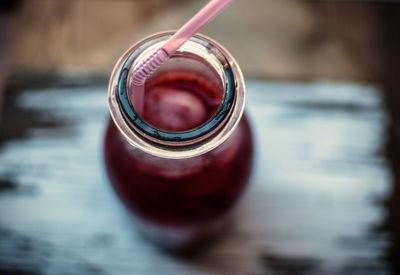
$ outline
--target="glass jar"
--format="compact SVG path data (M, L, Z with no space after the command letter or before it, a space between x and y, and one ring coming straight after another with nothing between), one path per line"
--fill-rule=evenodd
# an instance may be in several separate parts
M142 117L136 113L130 100L133 96L132 71L144 60L165 42L174 33L163 32L144 39L131 47L118 61L111 76L108 93L111 118L106 131L104 151L106 168L114 190L132 215L137 225L148 237L169 248L181 248L205 239L222 230L227 221L233 207L242 194L247 184L251 169L253 156L253 147L251 130L247 119L243 114L245 102L245 89L243 76L238 65L231 55L218 43L202 35L194 36L172 56L146 81L145 92L145 111Z

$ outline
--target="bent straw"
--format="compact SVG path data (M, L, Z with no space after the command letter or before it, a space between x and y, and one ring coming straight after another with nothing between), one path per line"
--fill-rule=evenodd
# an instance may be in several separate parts
M212 0L207 4L185 24L172 36L168 39L164 45L156 50L133 71L133 91L131 101L136 111L139 115L143 115L144 103L144 85L147 78L152 74L172 55L187 41L209 22L213 19L229 5L234 0Z

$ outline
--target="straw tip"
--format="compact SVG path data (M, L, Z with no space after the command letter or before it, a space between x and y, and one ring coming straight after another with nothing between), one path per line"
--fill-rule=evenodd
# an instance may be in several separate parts
M167 52L162 48L159 48L147 58L134 70L133 75L133 81L132 81L135 86L139 86L144 85L145 82L147 78L157 70L165 61L169 56Z

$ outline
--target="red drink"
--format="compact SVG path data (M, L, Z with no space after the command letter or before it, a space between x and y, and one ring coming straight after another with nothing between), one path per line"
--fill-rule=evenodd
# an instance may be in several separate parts
M230 211L241 195L247 183L252 164L253 148L250 127L246 117L242 115L244 104L244 81L235 62L229 63L226 58L230 57L224 50L203 37L187 44L189 48L183 50L164 64L146 83L144 99L144 117L137 116L130 101L132 89L130 78L133 60L140 58L140 50L153 41L166 39L168 35L160 34L145 40L126 53L117 65L112 75L109 88L110 109L113 119L109 122L105 138L105 161L109 178L116 192L146 234L162 244L173 248L185 246L209 236L221 229Z
M218 86L208 82L206 78L194 73L186 72L170 72L150 81L146 84L145 109L144 119L153 126L168 131L184 131L192 129L204 123L215 114L222 101L222 94Z
M131 147L126 140L122 137L112 121L108 125L105 142L105 158L108 172L114 187L122 200L131 211L145 220L166 225L190 225L210 221L222 216L228 211L237 200L246 185L251 166L252 154L252 142L250 128L247 120L244 116L234 134L220 147L211 152L189 159L176 160L164 159L141 153ZM206 83L196 79L195 75L174 74L147 85L145 101L146 105L144 117L156 127L168 130L188 130L203 123L213 115L221 102L216 93Z

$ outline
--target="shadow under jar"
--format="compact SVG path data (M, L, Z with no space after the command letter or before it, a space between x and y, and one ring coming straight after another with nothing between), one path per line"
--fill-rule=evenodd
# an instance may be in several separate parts
M145 104L144 112L141 117L136 113L130 100L133 96L132 71L171 36L173 32L165 32L150 36L131 47L118 61L111 76L109 87L109 104L112 120L109 121L105 137L104 150L106 167L111 183L119 197L132 214L139 228L146 235L166 248L181 249L217 234L224 226L234 205L242 194L247 184L251 169L253 156L253 147L251 130L247 119L244 114L245 92L244 80L239 67L234 59L224 48L214 41L202 35L195 35L169 59L146 81L144 98Z

